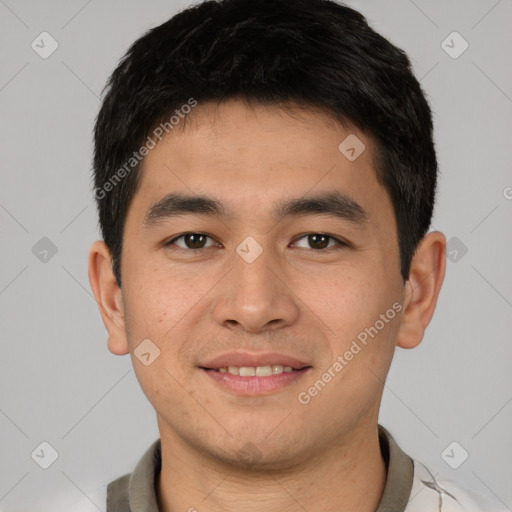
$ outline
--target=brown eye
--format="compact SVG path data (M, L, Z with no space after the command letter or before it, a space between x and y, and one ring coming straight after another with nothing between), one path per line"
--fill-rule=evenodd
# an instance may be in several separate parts
M205 245L207 237L205 235L199 234L186 234L188 235L184 235L184 238L185 244L188 248L195 249L203 248Z
M200 233L186 233L166 243L166 246L170 246L175 245L182 249L198 250L206 248L215 245L212 238L210 236Z
M317 249L323 249L328 246L329 240L330 237L325 235L319 234L314 234L312 235L308 235L308 242L312 248Z
M345 246L346 244L335 238L329 235L324 234L320 233L314 233L305 235L298 239L294 245L303 248L317 250L322 250L327 248L331 248L337 246Z

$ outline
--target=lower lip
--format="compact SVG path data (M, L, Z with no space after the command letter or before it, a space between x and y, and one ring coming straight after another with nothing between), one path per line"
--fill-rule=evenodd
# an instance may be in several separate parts
M233 375L227 372L222 373L218 371L212 370L200 369L216 382L223 387L243 396L251 396L266 395L295 383L306 375L312 367L302 369L290 372L285 372L265 377L255 377L257 376L244 377Z

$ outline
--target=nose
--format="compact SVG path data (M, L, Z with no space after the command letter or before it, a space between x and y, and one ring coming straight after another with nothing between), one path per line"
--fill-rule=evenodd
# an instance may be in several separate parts
M299 313L298 301L289 285L284 266L284 262L280 262L277 256L268 250L264 250L255 260L249 263L236 253L233 254L231 270L216 288L217 293L213 313L216 323L224 327L241 330L252 333L257 333L274 330L293 325L297 320Z

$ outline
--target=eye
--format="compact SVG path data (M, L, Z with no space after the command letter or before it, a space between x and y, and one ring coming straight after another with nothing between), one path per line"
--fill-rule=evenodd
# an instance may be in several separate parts
M305 235L298 239L294 244L296 246L309 249L320 250L337 246L346 246L347 244L329 235L321 233L314 233Z
M165 243L166 246L170 246L175 245L181 248L181 249L198 250L213 246L218 244L214 241L212 237L202 233L185 233ZM207 244L208 238L212 243Z

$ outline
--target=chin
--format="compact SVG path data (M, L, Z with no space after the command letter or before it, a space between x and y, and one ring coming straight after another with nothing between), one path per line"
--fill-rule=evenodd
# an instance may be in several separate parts
M269 439L269 433L263 433L259 436L249 435L245 431L245 435L237 437L230 438L231 442L221 445L210 446L209 452L212 457L219 461L230 466L255 473L273 471L284 471L291 470L304 461L304 453L302 453L299 446L288 437L288 442L284 443L276 436L274 439Z

